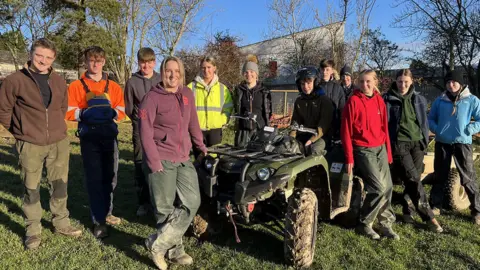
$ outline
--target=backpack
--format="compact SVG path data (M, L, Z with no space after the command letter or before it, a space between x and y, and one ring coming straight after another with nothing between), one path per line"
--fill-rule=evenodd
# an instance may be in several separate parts
M80 120L76 134L77 137L82 138L91 138L114 139L118 134L118 127L114 120L116 114L115 110L111 108L111 104L108 93L109 80L107 79L105 88L103 93L98 95L90 91L83 78L80 80L86 92L87 108L81 110Z

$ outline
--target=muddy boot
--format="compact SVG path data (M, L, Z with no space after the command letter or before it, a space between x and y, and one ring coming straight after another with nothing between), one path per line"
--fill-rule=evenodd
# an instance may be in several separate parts
M410 224L416 223L415 222L412 216L410 215L405 214L402 218L403 218L403 223Z
M480 226L480 213L478 213L473 216L473 221L476 225Z
M108 229L106 225L95 225L93 230L93 234L95 238L100 239L102 239L108 236Z
M434 232L438 233L442 233L443 231L443 229L435 218L433 218L433 219L426 222L428 230Z
M379 230L380 234L387 238L389 238L395 240L399 240L400 238L400 236L396 233L395 233L391 227L381 227Z
M168 266L168 265L165 259L165 254L160 252L154 253L156 252L151 251L152 259L154 263L157 267L158 269L163 270L167 270Z
M441 215L441 211L443 211L439 208L436 207L432 208L432 211L434 215L435 216L439 216Z
M361 224L356 227L356 232L361 235L365 236L373 240L378 240L380 239L380 235L373 230L371 226L367 226L363 224Z
M193 264L193 258L189 255L185 253L184 254L175 258L170 259L171 262L175 264L184 265L189 265Z
M24 242L25 248L28 249L35 249L39 247L41 242L41 238L40 235L35 235L31 236L26 236Z
M67 227L59 229L56 228L55 231L55 233L61 234L66 236L77 237L81 235L82 234L82 230L74 227L72 226L67 226Z

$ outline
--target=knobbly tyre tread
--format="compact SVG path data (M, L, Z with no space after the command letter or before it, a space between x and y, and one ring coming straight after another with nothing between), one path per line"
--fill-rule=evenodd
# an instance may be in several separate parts
M449 173L448 177L445 191L447 199L447 207L452 210L459 211L466 209L470 206L470 202L464 188L461 184L460 176L458 170L452 168Z
M308 268L313 262L315 250L315 245L317 228L318 210L318 201L314 192L306 187L301 189L296 189L288 201L288 207L285 219L285 227L284 252L285 258L288 264L292 265L296 268Z

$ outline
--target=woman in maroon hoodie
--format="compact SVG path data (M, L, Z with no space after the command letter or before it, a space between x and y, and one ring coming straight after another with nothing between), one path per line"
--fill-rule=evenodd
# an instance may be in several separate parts
M148 181L157 223L157 232L146 239L145 244L152 254L152 258L158 269L167 269L166 257L173 263L186 265L194 263L192 257L185 253L182 243L182 238L197 211L200 204L200 195L196 171L190 160L189 154L192 146L192 141L199 150L206 154L207 150L203 142L203 136L198 121L194 98L192 91L184 85L184 68L182 63L177 57L168 57L161 63L161 71L162 81L146 94L140 106L139 114L140 136L147 168Z
M361 89L356 89L343 110L341 126L341 137L346 159L347 173L352 174L354 163L357 172L364 182L367 194L360 213L360 218L357 232L377 241L381 236L373 230L372 225L377 217L380 224L380 232L383 236L394 239L400 238L392 229L392 225L396 219L391 206L391 199L393 186L389 168L392 158L388 128L388 122L385 104L377 87L378 80L375 71L371 70L361 72L358 85Z

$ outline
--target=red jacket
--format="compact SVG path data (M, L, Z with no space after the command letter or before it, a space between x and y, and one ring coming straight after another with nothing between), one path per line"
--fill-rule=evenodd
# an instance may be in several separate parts
M145 95L141 103L138 114L140 127L140 137L146 163L151 170L153 172L163 169L161 161L166 160L173 162L184 162L190 159L190 152L193 142L197 148L204 152L208 151L203 142L203 135L199 125L193 92L189 88L181 86L176 93L167 92L159 83Z
M388 162L392 164L392 158L390 141L388 131L388 121L387 117L386 106L381 96L375 90L373 98L369 98L359 90L355 90L353 94L345 106L342 114L341 127L341 140L344 148L346 161L347 164L354 164L353 151L353 146L376 147L386 144L386 148L388 157Z

